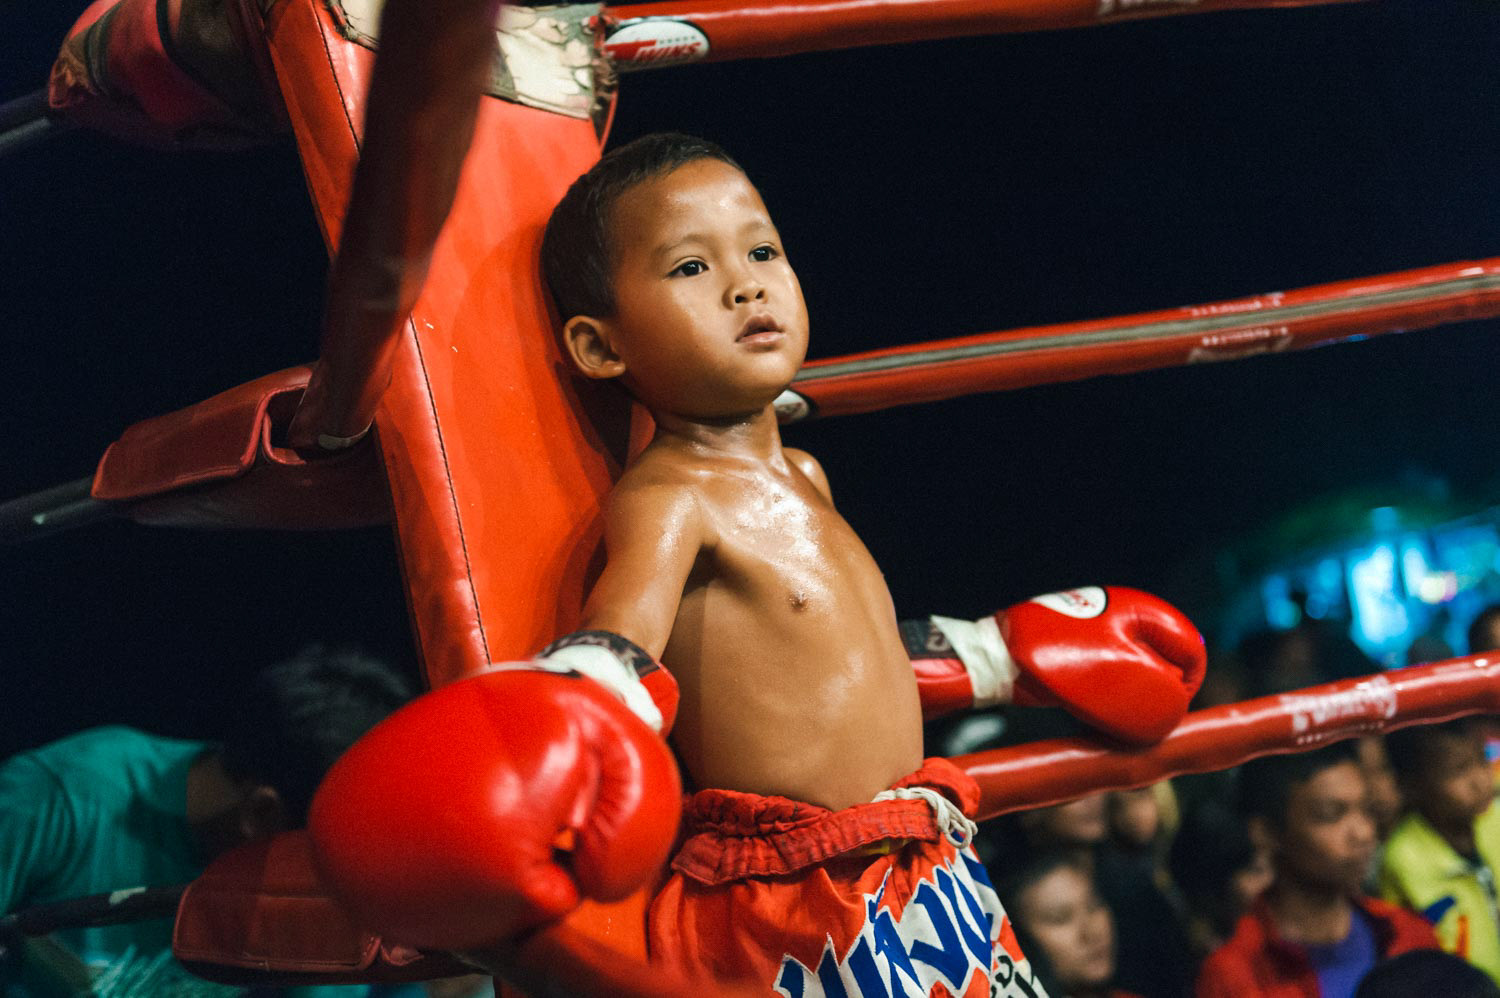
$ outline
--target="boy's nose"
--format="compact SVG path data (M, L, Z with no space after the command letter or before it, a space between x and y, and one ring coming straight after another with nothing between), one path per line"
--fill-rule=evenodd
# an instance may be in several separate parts
M766 293L764 285L752 278L747 277L732 284L729 289L729 294L732 304L738 305L748 303L752 301L765 301Z

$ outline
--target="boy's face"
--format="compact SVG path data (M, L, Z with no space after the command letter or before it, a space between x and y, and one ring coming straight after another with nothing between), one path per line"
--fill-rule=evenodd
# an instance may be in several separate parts
M628 190L616 201L613 214L615 315L590 319L621 367L605 376L621 376L633 393L653 411L708 419L740 416L761 410L789 384L805 357L809 322L800 287L759 194L740 171L717 159L696 160Z
M1477 730L1434 733L1427 739L1422 752L1423 764L1420 779L1408 781L1408 791L1415 807L1435 826L1440 828L1469 824L1485 812L1494 799L1493 775L1485 756L1483 742Z
M1304 782L1293 785L1289 794L1283 828L1271 831L1272 845L1278 875L1306 884L1355 892L1363 881L1377 845L1366 780L1355 762L1346 760L1321 770Z

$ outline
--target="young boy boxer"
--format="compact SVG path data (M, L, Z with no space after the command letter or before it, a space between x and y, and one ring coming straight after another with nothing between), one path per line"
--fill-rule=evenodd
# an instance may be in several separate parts
M565 347L581 375L617 381L653 413L656 435L618 482L605 513L606 564L583 610L583 630L553 643L537 660L450 686L425 698L442 705L366 744L324 790L315 827L326 871L366 921L402 943L471 949L565 912L580 891L602 895L636 886L667 851L678 802L670 779L650 785L649 731L578 675L594 678L671 741L692 788L669 878L650 908L652 958L726 978L759 980L782 995L1039 995L996 896L968 845L978 787L946 760L921 760L921 719L947 710L1006 702L1061 704L1108 733L1137 742L1161 738L1180 718L1203 673L1202 639L1180 613L1139 591L1088 589L1043 597L977 622L935 618L917 628L910 656L879 568L831 502L827 478L811 455L782 446L773 402L797 373L807 348L808 318L797 278L756 188L720 148L688 136L656 135L615 150L573 186L552 216L543 245L543 268L562 315ZM493 748L520 760L460 791L424 772L422 786L469 793L493 829L417 845L383 815L393 810L427 811L383 775L421 740L416 728L441 724L448 732L501 729ZM534 776L526 803L496 815L494 781L511 783ZM515 725L540 726L567 750L518 745ZM559 868L551 849L561 829L576 833L571 866ZM567 766L603 774L582 790L556 775ZM660 814L670 815L654 843L645 828ZM371 804L389 791L409 801ZM617 760L623 741L636 761Z

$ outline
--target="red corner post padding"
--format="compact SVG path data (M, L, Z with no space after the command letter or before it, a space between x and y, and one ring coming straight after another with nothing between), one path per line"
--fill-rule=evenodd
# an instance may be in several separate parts
M285 123L259 40L252 0L228 0L184 6L182 0L95 0L74 24L53 65L48 86L48 103L52 113L134 143L159 148L237 148L262 142L285 131Z
M182 527L244 527L290 529L323 529L366 526L390 521L390 507L377 451L368 443L329 459L310 462L277 444L278 431L285 429L308 378L308 368L298 367L264 376L192 406L133 425L103 454L90 492L94 499L129 504L125 514L141 523Z
M593 123L484 97L451 212L433 253L425 287L396 346L391 381L376 412L377 443L384 460L417 644L431 686L479 672L489 662L525 657L577 625L591 559L597 543L599 507L626 455L632 415L622 396L590 393L567 373L539 273L539 243L545 220L569 184L600 156ZM356 160L374 51L345 39L328 5L318 0L283 0L267 10L266 37L320 223L331 246L339 243Z
M448 953L423 952L387 944L377 936L359 929L329 896L316 872L307 833L298 831L236 849L217 860L183 894L174 927L173 952L193 973L211 980L238 986L278 986L419 981L472 973L474 968ZM564 994L581 998L693 998L709 994L738 998L761 998L765 988L691 978L600 942L595 924L607 909L587 903L574 914L517 942L501 967L486 967L536 994ZM637 904L615 913L636 925L644 921L644 908Z
M311 845L305 832L293 832L233 850L213 863L184 893L174 926L173 953L197 975L232 985L280 985L412 981L459 975L473 971L448 954L429 954L386 946L377 936L360 930L322 888L311 860Z

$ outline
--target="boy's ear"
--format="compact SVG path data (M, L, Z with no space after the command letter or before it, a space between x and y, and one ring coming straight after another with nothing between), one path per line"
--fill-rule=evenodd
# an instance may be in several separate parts
M598 379L616 378L625 373L626 365L610 345L610 332L607 321L588 316L574 316L563 325L563 337L567 350L579 372L587 377Z

